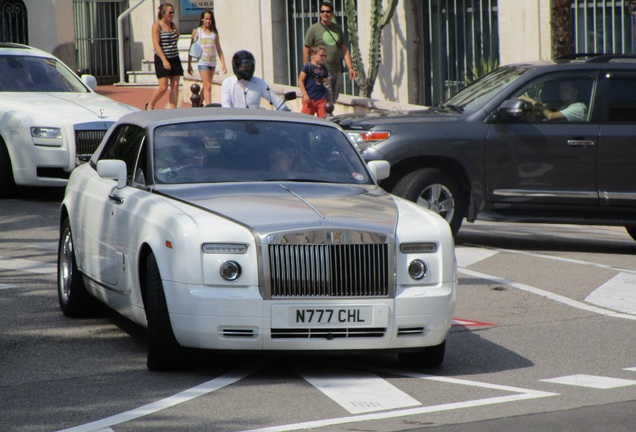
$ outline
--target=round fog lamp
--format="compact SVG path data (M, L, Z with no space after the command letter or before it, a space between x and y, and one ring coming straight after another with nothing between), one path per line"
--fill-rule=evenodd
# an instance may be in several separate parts
M408 270L410 277L416 280L419 280L425 277L427 273L427 265L421 260L417 259L412 261L409 265Z
M237 262L233 261L226 261L221 265L220 270L220 275L226 280L231 281L235 281L240 277L241 273L241 267Z

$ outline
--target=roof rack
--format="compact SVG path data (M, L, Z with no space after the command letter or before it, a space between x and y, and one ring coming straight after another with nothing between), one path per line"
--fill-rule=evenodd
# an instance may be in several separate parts
M628 59L632 59L636 60L636 55L627 54L599 53L575 53L573 54L568 54L564 55L554 58L554 61L559 62L564 62L568 61L579 60L583 61L587 63L608 63L614 60Z

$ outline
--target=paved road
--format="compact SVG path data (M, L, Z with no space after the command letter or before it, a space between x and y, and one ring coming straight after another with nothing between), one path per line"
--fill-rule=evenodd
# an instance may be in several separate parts
M59 312L55 289L55 258L60 191L27 190L26 199L0 201L0 323L0 429L10 431L211 431L275 431L309 429L319 431L507 431L632 430L636 420L636 243L618 228L467 223L458 236L460 279L456 323L449 338L446 362L439 369L409 370L399 367L394 355L334 356L235 355L194 352L191 370L175 373L151 373L145 367L145 331L112 313L96 319L70 320Z

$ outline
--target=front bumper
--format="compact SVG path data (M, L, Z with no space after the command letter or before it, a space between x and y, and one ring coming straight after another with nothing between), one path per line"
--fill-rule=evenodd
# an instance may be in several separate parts
M163 281L173 330L178 341L184 347L225 350L260 351L341 351L364 350L404 350L438 345L444 341L450 329L455 306L455 282L424 288L399 289L395 299L320 299L262 300L257 287L230 289L199 286L195 287ZM374 311L365 322L334 322L327 324L297 324L291 317L290 310L296 311L304 309L315 310L348 311L355 315L355 310L370 309Z

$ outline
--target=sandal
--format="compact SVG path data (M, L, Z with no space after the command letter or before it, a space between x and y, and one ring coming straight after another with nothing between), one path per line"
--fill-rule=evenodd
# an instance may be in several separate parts
M148 110L149 104L150 103L146 103L144 107L144 110Z

